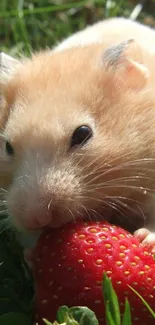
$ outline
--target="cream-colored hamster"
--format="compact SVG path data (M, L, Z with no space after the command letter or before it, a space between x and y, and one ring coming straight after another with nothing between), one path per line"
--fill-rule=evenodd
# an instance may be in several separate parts
M32 58L9 64L5 55L2 55L1 74L0 78L3 101L1 108L0 125L2 133L0 143L0 155L1 187L6 189L5 197L9 214L17 229L30 231L39 230L46 226L57 227L69 221L79 218L100 218L105 217L133 231L142 227L146 227L153 232L155 224L154 208L155 164L155 32L149 28L125 19L114 19L101 22L69 38L52 51L45 51L32 56ZM152 240L152 234L145 230L140 230L137 234L142 240L146 237Z

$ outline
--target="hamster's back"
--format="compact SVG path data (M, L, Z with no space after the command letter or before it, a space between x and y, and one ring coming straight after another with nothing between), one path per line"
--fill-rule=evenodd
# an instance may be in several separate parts
M154 29L137 22L135 22L129 19L121 18L113 18L104 20L87 27L87 28L74 34L60 43L54 50L58 51L59 50L63 50L67 48L88 45L94 43L103 43L104 47L109 47L116 44L129 39L133 38L138 41L140 45L147 49L151 53L155 53L155 33Z

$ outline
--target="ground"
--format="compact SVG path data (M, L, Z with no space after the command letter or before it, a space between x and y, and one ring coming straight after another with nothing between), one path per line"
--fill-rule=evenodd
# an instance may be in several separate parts
M90 24L100 19L116 16L123 16L128 17L133 16L133 11L137 4L142 3L142 9L139 15L137 10L133 17L150 25L155 26L155 21L152 12L155 12L155 1L153 0L138 1L134 0L88 0L33 0L0 0L0 47L1 51L8 52L14 56L23 54L29 56L32 50L38 50L42 48L50 47L57 42L71 34L75 31L84 28L85 25Z

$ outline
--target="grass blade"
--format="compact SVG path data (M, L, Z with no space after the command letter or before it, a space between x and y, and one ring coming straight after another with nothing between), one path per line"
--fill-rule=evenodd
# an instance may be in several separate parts
M109 316L109 311L112 316L114 323L114 325L120 325L121 323L120 311L118 299L114 289L113 289L111 281L106 274L105 272L103 276L103 280L102 287L105 304L106 306L108 301L108 307L105 308L109 308L107 310Z
M126 299L125 302L125 308L122 320L122 325L132 325L131 320L131 314L130 305L128 301L128 299Z
M155 313L145 300L137 291L130 286L128 284L128 286L141 300L150 313L155 320Z
M68 3L59 5L55 5L44 7L34 8L28 9L24 9L23 12L24 16L27 15L35 14L50 13L48 12L53 13L55 12L67 10L73 8L80 8L87 4L88 4L88 0L84 0L73 4L74 3ZM0 17L7 18L5 17L18 16L18 10L9 10L11 11L6 11L0 12ZM104 1L102 0L94 0L94 4L100 4Z
M109 305L109 301L107 301L106 304L105 309L106 321L106 325L116 325L116 324L113 319L111 311Z

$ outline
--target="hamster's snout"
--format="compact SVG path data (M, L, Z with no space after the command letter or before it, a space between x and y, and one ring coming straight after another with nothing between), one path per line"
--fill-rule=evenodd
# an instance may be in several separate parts
M61 225L74 219L75 213L78 210L77 205L78 203L77 198L79 194L80 188L78 185L78 180L71 168L64 170L64 168L57 168L53 167L46 169L44 167L42 173L37 170L34 172L31 167L31 175L29 169L29 177L19 176L15 179L7 195L7 202L9 214L12 218L13 222L18 229L31 230L35 230L43 228L47 226L54 228L61 226ZM23 175L26 174L22 170Z
M74 218L71 211L72 209L69 205L68 201L66 200L66 207L64 206L65 200L63 200L61 195L59 202L50 204L50 209L48 201L49 203L48 195L42 196L35 198L33 193L31 197L27 202L26 196L19 202L15 206L14 202L17 202L17 194L14 192L10 192L8 199L8 209L11 216L16 227L20 229L29 230L36 230L41 229L48 226L54 228L58 227ZM52 197L52 192L51 195Z

